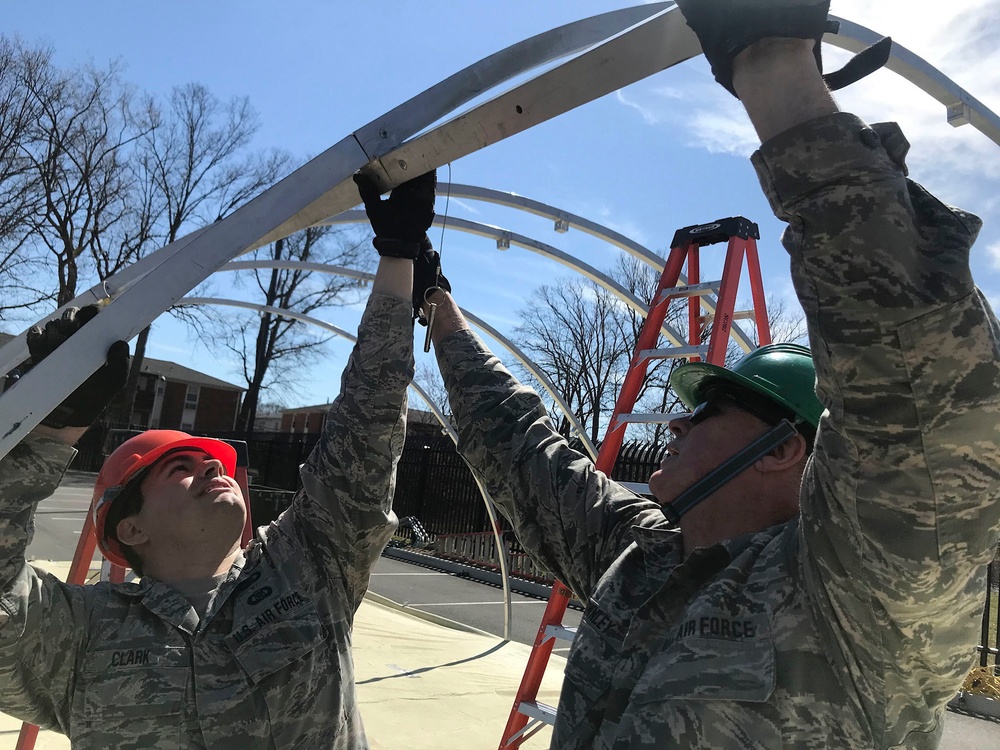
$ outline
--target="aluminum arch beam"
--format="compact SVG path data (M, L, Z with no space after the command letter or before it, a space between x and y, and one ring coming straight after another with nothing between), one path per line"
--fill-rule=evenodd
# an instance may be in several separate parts
M317 318L285 309L262 304L232 299L216 298L185 297L178 301L175 306L222 306L240 308L252 311L256 313L266 313L295 320L321 328L353 343L357 341L356 336L337 326ZM433 402L425 391L415 382L411 382L410 386L426 403L447 433L455 442L458 438L457 434L447 419Z
M292 312L281 308L229 299L207 298L185 298L177 302L178 306L193 305L218 305L236 307L290 318L319 327L341 337L356 343L357 337L334 325L313 317ZM509 640L511 621L511 608L509 574L506 557L499 531L499 525L495 510L495 504L487 489L470 466L470 472L481 493L494 537L501 574L505 611L503 638ZM423 400L437 419L446 433L457 446L458 436L451 424L421 387L416 382L411 382L410 386Z
M886 67L916 86L945 106L947 122L955 127L970 124L1000 146L1000 117L967 91L925 60L894 40ZM848 20L830 15L841 24L839 34L826 34L822 41L855 54L884 36L868 28Z
M498 342L519 361L532 376L536 378L563 413L579 438L588 454L594 461L597 457L597 450L589 438L585 429L545 374L532 359L504 335L477 316L465 309L460 307L463 316ZM325 264L297 261L256 260L258 261L233 261L222 267L221 271L233 271L263 269L281 269L302 270L347 276L367 282L374 280L374 274L360 270ZM282 312L281 315L295 318L291 313Z
M435 226L443 226L509 244L518 246L554 260L586 277L609 291L630 308L643 316L647 316L648 308L645 303L616 281L594 267L555 247L529 237L494 226L454 217L444 217L436 215L433 222ZM368 222L364 210L355 209L343 212L320 223L325 225ZM668 339L676 346L683 346L687 345L683 335L670 325L664 324L661 330ZM749 351L754 347L746 345L745 350Z
M115 340L128 340L226 262L241 253L298 231L357 204L357 192L350 176L364 166L384 191L415 175L443 165L698 54L698 43L673 5L659 4L612 12L558 28L512 46L464 69L353 133L187 243L147 264L150 271L120 293L102 314L34 368L0 399L0 457L5 455L58 404L103 363L105 353ZM463 104L494 87L546 63L581 50L579 54L448 121L419 134ZM11 360L25 349L20 336L11 351L3 351L0 361Z

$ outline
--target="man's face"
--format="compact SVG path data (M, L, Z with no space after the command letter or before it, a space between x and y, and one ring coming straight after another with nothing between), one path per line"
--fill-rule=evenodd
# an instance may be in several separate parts
M649 479L650 490L661 504L671 503L685 490L768 430L768 424L758 417L738 407L734 401L720 397L710 397L694 414L673 420L669 425L673 438L658 470ZM738 496L741 474L717 492ZM706 503L702 503L690 512L694 514Z
M246 503L236 479L225 475L224 464L199 450L181 449L166 456L153 465L142 483L143 505L137 516L138 523L154 543L159 540L182 551L187 544L217 543L223 545L239 543L246 516Z

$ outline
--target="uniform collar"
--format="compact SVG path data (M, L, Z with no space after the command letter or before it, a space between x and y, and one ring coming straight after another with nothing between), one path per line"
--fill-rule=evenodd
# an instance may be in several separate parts
M198 615L185 597L175 588L148 575L136 582L112 584L114 589L119 595L135 599L141 599L144 606L163 620L188 633L195 633L199 623ZM242 549L234 561L211 607L211 611L206 613L206 618L220 607L235 587L246 564L246 559Z
M663 581L683 560L683 542L679 530L662 527L647 527L635 526L632 530L633 538L643 557L648 578L652 581Z

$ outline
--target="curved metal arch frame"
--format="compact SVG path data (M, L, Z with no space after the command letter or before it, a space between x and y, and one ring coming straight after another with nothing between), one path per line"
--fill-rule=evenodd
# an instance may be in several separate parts
M70 306L111 298L113 302L94 325L87 326L24 376L0 403L0 457L6 455L42 418L103 364L103 355L114 341L130 339L229 259L358 205L351 174L364 166L384 191L415 175L445 164L699 54L699 44L674 4L663 3L608 13L545 32L488 57L450 77L351 134L225 218L139 261L127 288L117 279L98 284L43 320L49 320ZM948 107L949 123L970 123L1000 145L1000 119L982 103L916 55L894 43L888 67L926 90ZM575 52L579 54L440 124L434 124L455 109L505 81ZM824 40L847 50L869 42L876 33L842 19L841 32ZM19 335L0 351L0 371L6 372L27 357L24 339Z
M444 217L436 215L432 224L494 240L498 243L517 246L556 261L603 287L631 309L644 316L648 314L648 306L614 279L576 257L553 246L530 237L494 226L456 217ZM368 223L364 210L352 209L319 223L323 225L359 223ZM665 336L676 346L687 345L683 335L673 327L665 324L662 329ZM743 346L747 352L753 346Z
M518 210L544 218L552 219L555 223L554 230L563 232L576 228L597 239L608 243L626 252L661 273L667 260L643 245L610 228L563 209L521 195L473 185L450 183L447 189L450 197L467 198ZM733 321L731 330L734 338L745 352L754 349L753 342L737 323ZM717 295L700 296L700 304L710 315L716 313ZM679 284L687 285L687 277L682 272L679 276ZM450 218L449 224L456 219Z
M177 302L176 306L225 306L245 309L260 313L268 313L289 318L324 329L340 337L356 343L357 337L343 329L314 317L271 306L221 298L203 298L185 297ZM499 525L495 509L495 504L488 491L470 466L470 471L483 499L494 537L501 574L505 613L503 636L504 641L509 640L512 616L511 607L509 574L507 561L499 531ZM457 446L458 436L451 424L423 389L414 381L408 386L415 391L426 404L440 423L443 429Z
M545 374L532 359L504 335L480 318L469 311L460 307L463 316L498 342L521 363L542 386L562 411L578 436L590 457L596 461L597 450L587 435L585 429ZM233 261L222 267L219 271L234 271L264 269L279 269L302 270L346 276L370 283L374 278L374 273L333 265L300 261L285 261L259 260L257 261ZM289 317L294 317L287 313L281 313Z

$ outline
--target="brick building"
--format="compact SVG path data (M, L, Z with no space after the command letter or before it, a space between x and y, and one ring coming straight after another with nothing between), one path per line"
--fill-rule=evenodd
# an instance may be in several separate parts
M139 428L176 429L198 433L234 430L244 388L169 361L144 358L135 405L129 422Z
M140 376L135 405L129 421L132 427L139 429L155 428L176 429L198 433L207 432L225 432L234 430L244 388L169 361L145 358ZM13 335L0 332L0 347L11 340Z
M280 425L277 431L281 433L306 435L318 433L322 430L330 404L325 404L285 409L281 411ZM418 410L410 408L407 413L407 420L409 425L421 424L438 425L438 421L431 412Z

